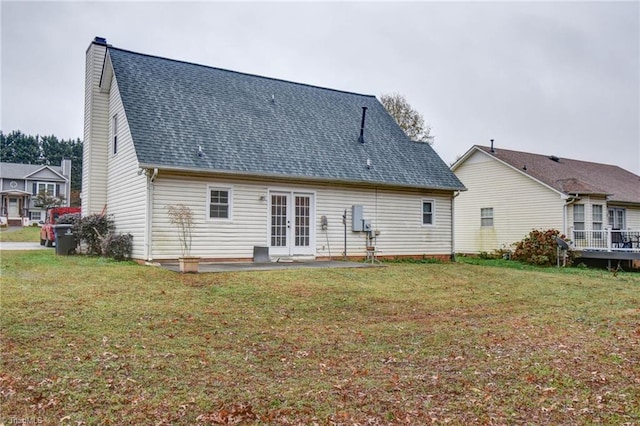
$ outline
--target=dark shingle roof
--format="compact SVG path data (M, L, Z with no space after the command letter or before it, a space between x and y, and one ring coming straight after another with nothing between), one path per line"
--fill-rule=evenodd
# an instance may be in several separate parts
M640 203L640 176L634 174L617 166L555 157L516 151L501 149L495 149L493 154L488 146L474 146L477 148L516 168L562 193L588 195L609 195L608 200L626 203Z
M25 179L36 172L46 167L61 175L61 177L56 180L64 181L62 174L62 166L52 166L15 163L8 163L2 162L0 165L0 177L7 179ZM57 179L48 179L52 181Z
M463 189L463 185L428 144L410 142L376 97L316 87L140 54L110 47L108 51L122 99L140 165L188 170L209 170L218 172L407 186L428 188ZM358 142L363 105L367 107L364 145ZM367 159L371 160L372 167L367 169ZM204 156L197 155L201 146Z

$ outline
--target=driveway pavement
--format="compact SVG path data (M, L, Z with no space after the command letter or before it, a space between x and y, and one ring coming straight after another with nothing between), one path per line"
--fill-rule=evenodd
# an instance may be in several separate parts
M40 245L39 242L0 242L0 251L9 250L38 250L47 249L47 247Z

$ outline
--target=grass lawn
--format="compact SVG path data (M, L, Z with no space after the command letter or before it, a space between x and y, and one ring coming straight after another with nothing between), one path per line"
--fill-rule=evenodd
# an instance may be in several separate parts
M429 424L640 424L640 274L620 273L615 277L607 271L540 269L525 270L469 264L392 264L385 268L280 271L182 275L151 267L78 256L56 257L52 251L2 252L2 367L0 371L1 424L15 424L25 419L43 424Z
M14 228L0 227L0 241L7 242L39 242L40 227L35 227L31 226L29 227L22 227L21 229L15 230Z

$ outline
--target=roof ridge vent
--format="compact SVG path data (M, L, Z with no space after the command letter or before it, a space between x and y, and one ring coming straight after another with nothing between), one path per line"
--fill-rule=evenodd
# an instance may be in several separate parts
M548 158L553 161L556 162L560 162L560 158L554 155L550 155Z

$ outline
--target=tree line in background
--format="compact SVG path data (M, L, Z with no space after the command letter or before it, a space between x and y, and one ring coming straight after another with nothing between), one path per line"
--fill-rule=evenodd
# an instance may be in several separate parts
M7 134L0 131L0 158L2 162L28 164L41 165L60 166L63 158L71 159L71 201L74 206L74 199L79 197L82 184L82 167L83 145L80 139L59 139L55 136L26 135L17 129Z

